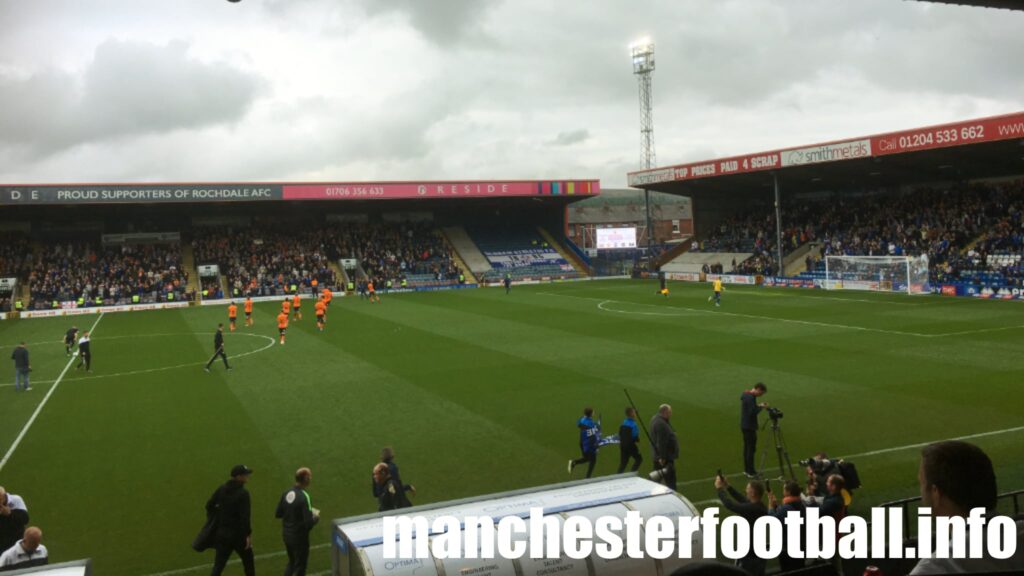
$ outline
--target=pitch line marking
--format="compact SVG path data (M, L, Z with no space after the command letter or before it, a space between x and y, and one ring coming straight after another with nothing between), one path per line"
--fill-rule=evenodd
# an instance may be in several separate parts
M708 310L676 306L668 306L617 300L596 298L546 292L538 292L537 294L594 301L598 302L597 308L602 311L634 315L686 316L689 314L660 313L616 310L605 307L608 303L618 303L661 308L697 313L774 321L804 325L882 333L903 336L910 336L924 338L939 338L1020 329L1024 328L1024 325L1007 326L943 333L931 334L891 330L876 328L775 317L714 310Z
M837 459L847 459L866 458L896 452L920 448L939 441L963 441L986 437L1015 433L1024 431L1024 426L1016 427L961 436L948 439L917 443L894 447L880 449L836 458ZM678 485L683 486L713 482L716 477L709 477L700 479L679 482ZM706 501L693 503L696 505L700 505L719 501L716 499ZM727 477L736 477L743 476L742 473L726 474Z
M198 362L155 368L108 374L103 374L73 378L68 379L69 382L74 382L112 377L135 375L176 369L197 366L204 366L206 362ZM261 348L247 352L231 356L231 359L237 359L264 351L274 346L276 342L274 338L260 334L252 334L244 333L240 335L267 339L269 343ZM166 336L180 336L214 334L212 333L196 333L162 334L141 335L108 337L107 339ZM14 383L0 384L0 387L13 387ZM39 381L40 384L52 383L57 381Z
M68 360L66 365L26 423L3 458L0 462L0 472L4 468L37 418L48 401L57 389L65 375L70 368L73 362L79 358L74 356ZM88 332L92 333L105 314L101 312Z

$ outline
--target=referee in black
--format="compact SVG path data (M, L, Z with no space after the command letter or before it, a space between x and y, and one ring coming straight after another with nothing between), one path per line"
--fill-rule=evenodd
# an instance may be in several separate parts
M223 361L225 368L230 371L231 367L229 366L227 357L224 350L223 324L220 323L214 337L214 345L215 351L213 355L205 366L205 371L209 372L212 364L219 356Z
M284 576L305 576L307 567L310 546L309 533L319 521L319 510L312 507L310 496L306 491L311 481L311 469L304 467L296 470L294 486L283 494L276 509L275 517L282 520L282 534L286 549L288 560Z

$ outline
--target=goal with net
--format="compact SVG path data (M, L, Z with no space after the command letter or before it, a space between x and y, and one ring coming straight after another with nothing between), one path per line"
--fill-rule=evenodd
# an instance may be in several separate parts
M825 256L825 276L823 288L830 290L859 290L889 292L901 292L909 294L930 294L928 259L926 255L914 256Z

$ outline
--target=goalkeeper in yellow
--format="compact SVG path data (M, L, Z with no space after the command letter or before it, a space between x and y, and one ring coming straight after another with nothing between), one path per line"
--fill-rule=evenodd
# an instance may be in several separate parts
M720 279L715 279L713 282L713 295L708 297L708 301L710 302L714 301L716 307L720 306L721 297L721 293L723 289L722 283Z

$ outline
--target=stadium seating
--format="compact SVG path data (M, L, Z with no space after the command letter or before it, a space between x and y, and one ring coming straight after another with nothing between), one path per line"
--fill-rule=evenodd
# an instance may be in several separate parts
M579 277L579 273L543 238L537 230L528 226L510 225L502 228L478 226L467 226L466 230L490 263L493 269L484 278L489 281L499 281L507 274L515 281L548 278L572 278Z
M358 260L365 274L383 287L390 278L396 286L403 277L410 287L441 286L458 283L461 271L455 263L450 248L434 228L427 224L398 223L392 224L363 224L347 224L343 229L331 230L329 248L332 258L354 258Z
M228 297L236 297L244 295L267 296L284 294L292 285L308 287L314 278L321 284L333 286L337 280L330 266L325 246L325 239L321 230L292 226L262 225L236 229L197 229L194 233L194 254L198 265L216 264L227 279Z
M139 303L169 300L184 300L189 273L182 269L180 244L176 243L136 245L102 246L88 241L44 244L33 259L28 278L32 299L29 308L40 309L51 308L54 302L82 301L86 305L107 305L132 303L137 295Z
M806 242L822 242L824 255L929 255L932 283L970 283L992 287L1021 286L1020 257L1024 248L1024 228L1021 221L1024 208L1024 182L960 185L943 189L925 188L893 194L869 194L838 199L829 196L792 203L783 213L783 250L788 254ZM715 252L744 248L752 250L752 261L737 262L737 272L754 272L774 265L774 209L763 208L747 211L726 219L716 230L698 243L691 252ZM824 264L815 261L801 276L805 278L824 278ZM976 239L977 245L967 250Z

